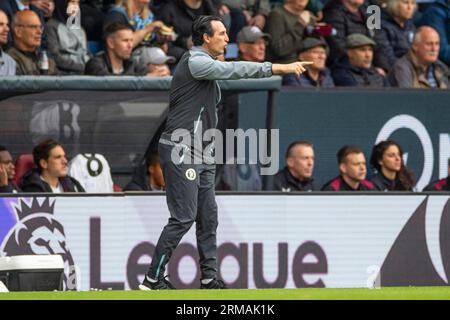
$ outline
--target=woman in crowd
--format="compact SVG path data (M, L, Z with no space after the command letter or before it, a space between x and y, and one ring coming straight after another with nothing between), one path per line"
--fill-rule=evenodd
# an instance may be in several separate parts
M45 30L48 50L54 59L59 70L64 74L83 74L87 62L90 58L88 54L86 34L79 20L79 0L55 0L55 10L52 18L47 22Z
M386 141L382 141L373 147L372 153L370 161L372 167L376 170L376 174L371 180L377 190L382 191L413 191L415 184L415 179L411 171L404 165L403 158L403 152L400 145L395 142L387 139Z
M379 46L383 48L383 54L375 57L375 64L387 71L389 71L398 59L408 52L411 47L414 34L416 29L412 19L417 8L416 0L386 0L386 9L382 11L380 29L376 29L376 39Z

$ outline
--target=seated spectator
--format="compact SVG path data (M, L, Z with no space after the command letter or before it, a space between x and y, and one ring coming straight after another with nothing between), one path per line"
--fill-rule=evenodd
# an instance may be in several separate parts
M30 0L30 4L36 7L42 11L45 21L47 21L51 18L52 18L54 10L55 10L55 4L54 0Z
M269 0L245 0L241 1L237 0L221 0L222 4L228 7L230 11L231 20L231 24L229 33L230 41L232 43L236 42L237 33L245 26L255 26L262 30L264 27L271 8Z
M379 56L385 55L385 48L379 45L378 44L378 37L373 30L369 29L367 25L368 17L366 13L367 7L364 0L332 0L327 2L323 10L325 22L333 26L336 31L334 36L325 38L330 46L329 65L332 67L335 63L339 63L342 58L346 56L347 52L346 41L347 36L357 33L362 34L370 38L372 38L377 45L374 52L375 56L375 62L377 62ZM381 75L386 76L386 72L375 63L375 68Z
M383 191L413 191L415 184L415 180L411 171L404 166L403 157L403 152L399 144L393 141L388 140L382 141L373 147L370 163L377 173L371 180L374 185L376 190Z
M72 11L69 15L67 12L69 8L68 6L73 6L79 9L79 0L55 0L59 4L54 13L53 18L48 21L46 25L46 36L48 49L54 59L59 70L64 74L83 74L86 64L89 59L86 35L84 30L81 25L68 26L67 22L70 16L75 16L78 11Z
M446 0L436 0L432 3L430 3L423 13L422 17L421 24L429 26L435 29L439 33L440 41L440 51L439 56L440 60L450 66L450 3Z
M7 15L2 11L0 9L0 76L12 76L16 74L16 63L13 58L6 53L2 50L2 46L6 45L8 41L8 36L10 28L9 27L9 23Z
M129 24L125 24L118 22L114 22L106 27L104 31L105 35L105 47L106 51L99 54L95 57L89 60L85 69L85 74L90 75L104 76L111 75L126 75L141 76L146 75L148 71L145 65L137 65L131 58L133 46L133 30Z
M309 0L285 0L284 5L273 10L269 15L265 31L271 35L272 39L269 45L268 54L268 60L278 63L291 63L297 60L297 54L300 48L302 42L305 37L305 30L308 25L315 25L316 19L312 13L305 8Z
M53 59L47 57L46 51L39 51L41 43L43 30L43 26L36 13L30 10L18 11L14 17L13 29L14 33L14 45L7 52L16 62L16 75L57 75L59 72Z
M346 43L347 45L347 57L343 57L340 61L335 64L332 70L332 75L336 86L367 87L380 88L390 86L386 78L378 73L372 65L375 42L370 38L362 34L352 34L347 37Z
M119 22L123 24L129 24L133 29L134 34L133 47L138 49L138 51L134 51L133 56L136 57L136 61L139 60L144 47L149 45L157 41L161 44L170 40L172 38L164 37L159 33L157 33L161 28L166 27L163 22L155 20L155 17L149 6L151 0L117 0L115 5L105 17L104 23L105 29L110 23Z
M147 66L148 70L148 76L159 77L168 76L172 75L171 74L170 70L167 64L171 64L175 63L176 59L174 57L168 56L165 53L161 48L157 47L149 47L144 52L142 58L142 63Z
M448 76L449 70L447 66L438 59L440 44L439 35L432 27L423 26L418 29L414 37L412 48L408 52L408 53L396 62L390 75L390 80L392 84L402 88L432 88L449 89L450 85Z
M160 162L160 158L158 153L151 153L143 166L138 167L134 173L131 181L127 185L124 189L124 191L164 191L165 183Z
M376 55L375 63L386 71L389 72L397 60L406 54L411 47L415 29L416 29L412 19L417 7L416 0L388 0L387 3L386 9L381 11L381 29L375 29L377 43L384 48L383 55Z
M52 193L75 192L84 192L84 190L78 181L68 175L68 162L63 147L57 142L51 139L48 139L35 146L33 150L33 156L36 167L24 175L21 180L21 187L24 192L48 192Z
M264 33L256 26L245 26L237 35L237 41L239 49L239 60L248 61L258 62L262 62L266 61L265 59L266 49L266 45L267 41L271 38L269 34Z
M33 4L31 0L0 0L0 10L6 13L9 22L13 22L15 14L19 11L27 10L31 10L35 12L38 16L42 24L44 24L44 19L43 12L37 7ZM11 47L13 43L13 34L9 32L8 41L6 47L7 48Z
M299 51L299 55L298 57L299 61L313 61L312 65L305 66L306 71L299 76L291 75L287 75L283 76L283 85L305 87L319 87L330 88L334 87L334 82L329 71L326 67L326 63L328 50L328 47L324 39L309 37L303 41Z
M450 157L448 160L448 176L445 178L435 181L432 182L423 189L423 191L450 191Z
M366 168L366 162L364 154L361 149L355 146L347 145L338 150L337 157L339 167L340 175L327 183L322 187L322 191L370 191L375 189L373 183L365 179L367 171Z
M311 143L303 141L297 141L290 144L286 153L286 165L284 169L277 173L274 177L274 190L277 190L285 192L298 191L315 191L314 179L312 178L314 167L314 161L315 159L313 146Z
M13 180L15 176L15 168L13 160L10 153L4 146L0 146L0 193L17 193L21 191L19 187L14 184Z
M179 61L182 55L193 46L191 35L192 24L196 17L203 15L218 15L218 10L213 4L211 0L173 0L165 3L165 5L160 9L159 14L162 21L167 25L173 27L177 37L174 41L169 43L168 54L175 57Z

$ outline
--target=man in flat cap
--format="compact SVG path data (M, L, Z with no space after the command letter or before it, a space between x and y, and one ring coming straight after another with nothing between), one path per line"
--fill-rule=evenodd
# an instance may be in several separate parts
M347 36L346 40L347 56L341 58L332 71L332 75L336 86L361 87L387 87L389 84L386 78L378 73L372 64L374 51L376 44L372 39L362 34L356 33Z
M239 60L244 61L261 62L265 62L266 49L267 41L269 41L271 37L268 33L263 33L257 26L245 26L237 35L237 41L239 48Z
M298 61L312 61L313 65L306 66L306 71L298 77L294 75L287 75L283 76L283 85L305 87L318 87L331 88L335 86L329 71L326 67L326 62L329 50L327 44L323 38L307 37L302 43L299 50Z

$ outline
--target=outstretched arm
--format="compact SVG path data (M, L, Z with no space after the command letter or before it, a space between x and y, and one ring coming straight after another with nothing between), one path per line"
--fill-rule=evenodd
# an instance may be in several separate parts
M301 62L296 62L288 64L272 64L272 72L274 75L295 74L298 76L303 73L306 69L305 70L305 65L309 65L313 64L313 62L305 61Z

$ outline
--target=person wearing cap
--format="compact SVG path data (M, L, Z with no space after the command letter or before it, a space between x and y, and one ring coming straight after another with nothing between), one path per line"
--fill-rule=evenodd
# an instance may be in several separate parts
M246 61L261 62L265 61L266 45L267 41L271 39L270 35L261 31L257 26L245 26L237 35L237 41L239 48L239 60Z
M291 75L287 75L283 76L283 85L291 86L310 87L318 87L331 88L335 86L329 70L326 67L326 62L329 50L325 40L321 38L308 37L303 41L299 51L298 60L301 61L312 61L313 65L306 66L306 71L298 77Z
M85 74L90 75L104 76L111 75L119 75L142 76L146 75L149 72L145 65L141 64L136 64L131 58L133 47L133 28L128 24L124 24L120 22L114 22L106 27L104 31L105 41L105 52L103 52L88 61L85 68Z
M372 39L362 34L352 34L346 37L347 56L340 59L332 70L332 75L336 86L359 87L387 87L389 84L386 78L378 73L376 69L372 66L374 51L376 44Z
M389 79L392 85L404 88L421 88L428 89L433 88L446 89L450 89L450 82L448 78L449 73L449 69L443 62L439 60L440 38L438 32L433 28L426 26L422 26L417 31L414 37L412 46L408 53L398 60L394 66Z
M148 76L162 77L163 76L170 76L171 74L170 70L167 64L175 63L176 59L171 56L167 56L161 48L157 47L147 47L143 53L141 62L148 67Z

